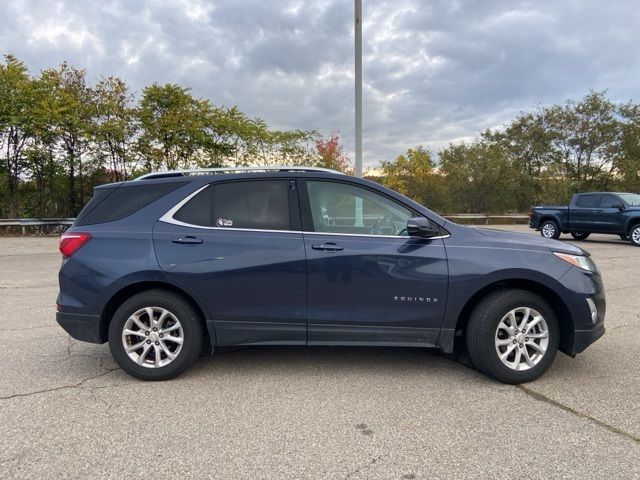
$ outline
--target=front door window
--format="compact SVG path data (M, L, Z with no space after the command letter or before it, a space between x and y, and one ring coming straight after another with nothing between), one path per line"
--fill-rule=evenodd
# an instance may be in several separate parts
M406 230L407 220L413 216L411 210L388 198L364 188L343 183L322 181L307 181L307 188L313 225L315 232L350 234L360 234L390 236L407 236Z

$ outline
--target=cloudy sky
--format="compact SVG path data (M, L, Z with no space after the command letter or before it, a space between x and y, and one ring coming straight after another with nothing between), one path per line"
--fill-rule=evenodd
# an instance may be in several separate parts
M364 158L367 166L392 158L409 147L421 144L435 150L449 142L470 137L486 128L497 127L521 111L545 104L580 98L591 89L608 89L611 99L640 101L640 7L637 0L538 0L526 2L513 0L364 0ZM215 104L236 105L249 115L263 117L272 127L340 131L347 152L353 157L353 0L114 0L47 0L33 1L3 0L0 7L0 52L17 54L34 73L64 61L86 68L91 79L114 74L127 80L136 92L152 82L175 82L191 87L195 95L210 98Z

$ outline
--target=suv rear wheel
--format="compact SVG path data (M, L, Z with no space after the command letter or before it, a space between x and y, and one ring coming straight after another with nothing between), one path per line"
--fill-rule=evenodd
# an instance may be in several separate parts
M480 371L497 380L511 384L527 382L536 379L544 373L552 362L557 352L559 341L559 331L557 319L550 305L536 294L524 290L506 289L491 293L477 305L470 317L466 334L467 347L473 363Z
M165 380L175 377L185 371L195 360L199 354L202 342L202 325L198 314L193 307L180 296L170 291L158 290L151 290L136 295L125 301L116 311L109 326L109 346L114 359L124 371L139 379L146 380Z
M546 238L557 239L559 238L561 232L556 222L552 220L548 220L543 223L540 228L541 235Z

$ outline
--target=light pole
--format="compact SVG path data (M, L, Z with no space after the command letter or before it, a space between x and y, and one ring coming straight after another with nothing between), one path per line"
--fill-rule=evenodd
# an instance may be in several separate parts
M355 37L355 156L355 175L362 178L362 84L362 0L354 0L354 15Z
M354 16L355 38L355 151L356 155L355 162L355 175L362 178L362 77L362 0L354 0ZM363 217L363 203L361 197L355 197L355 226L361 227L364 226Z

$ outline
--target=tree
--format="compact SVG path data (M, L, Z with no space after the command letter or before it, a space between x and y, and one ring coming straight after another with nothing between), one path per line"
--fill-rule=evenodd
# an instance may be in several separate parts
M130 92L125 82L117 77L107 77L99 81L94 89L93 114L93 121L91 125L91 137L93 144L93 150L99 161L106 169L110 181L119 181L127 179L134 165L136 155L134 144L140 128L134 103L134 96Z
M513 210L515 203L513 197L513 192L516 187L513 183L513 170L510 165L505 150L498 145L484 141L476 141L472 143L463 143L449 146L440 152L440 171L444 176L447 183L451 202L463 211L476 213L481 212L500 212Z
M56 134L59 139L62 152L63 167L67 173L68 211L69 215L76 215L84 204L88 189L84 181L88 168L96 165L85 162L84 155L89 145L93 116L95 109L93 105L94 94L86 81L86 71L74 68L63 62L59 68L42 71L41 79L52 86L54 98L53 103L53 111L56 117L52 118Z
M216 145L208 129L212 126L210 122L211 107L209 101L196 99L191 95L189 89L175 84L160 85L155 83L143 90L138 112L142 130L138 143L138 149L145 161L147 170L187 168L194 166L199 154Z
M349 158L346 155L340 142L339 134L336 132L331 132L327 139L321 138L317 139L315 142L316 151L319 158L317 164L318 167L326 168L346 173L352 171Z
M435 163L430 154L423 146L407 149L405 154L400 155L392 161L383 161L381 166L383 174L381 180L384 185L409 197L420 203L435 209L441 209L446 208L447 204L445 189L442 179L436 169Z
M4 63L0 65L0 144L4 153L3 168L6 180L7 190L6 208L3 214L12 217L17 217L20 211L19 179L25 167L25 159L24 150L28 140L33 136L33 108L34 104L32 83L25 65L14 57L6 54Z

